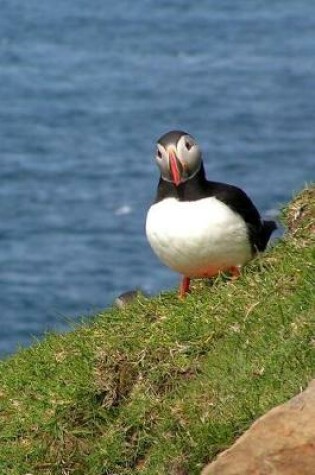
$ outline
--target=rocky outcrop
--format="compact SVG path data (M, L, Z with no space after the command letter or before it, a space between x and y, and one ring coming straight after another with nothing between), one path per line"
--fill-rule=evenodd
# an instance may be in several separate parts
M148 297L148 295L137 288L136 290L133 290L127 291L121 294L116 298L113 305L121 309L125 308L128 305L141 296Z
M242 435L231 448L219 455L217 459L203 470L202 475L315 475L315 380L313 380L307 389L286 403L273 409L256 421L247 432Z

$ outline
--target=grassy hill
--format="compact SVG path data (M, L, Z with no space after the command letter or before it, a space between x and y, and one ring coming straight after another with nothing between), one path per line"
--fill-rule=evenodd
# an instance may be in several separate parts
M174 291L149 299L141 298L123 310L110 309L65 335L48 335L44 340L0 363L0 475L73 475L162 474L174 475L195 474L220 451L227 447L261 414L300 391L315 374L315 294L314 290L315 260L315 187L309 187L296 197L283 215L290 232L270 250L248 265L240 279L231 283L223 275L211 283L197 282L185 301L179 301Z

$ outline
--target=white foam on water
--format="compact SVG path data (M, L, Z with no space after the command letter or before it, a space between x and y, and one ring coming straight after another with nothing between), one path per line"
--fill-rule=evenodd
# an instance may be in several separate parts
M132 210L131 206L127 205L122 205L122 206L116 209L115 211L115 215L118 216L127 215L131 213L132 211Z

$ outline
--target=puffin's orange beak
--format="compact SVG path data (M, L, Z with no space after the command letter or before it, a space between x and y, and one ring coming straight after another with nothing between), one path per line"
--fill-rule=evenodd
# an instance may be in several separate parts
M171 149L170 151L169 149L169 161L172 178L176 186L178 186L181 182L181 173L179 167L179 161L176 154L175 150Z

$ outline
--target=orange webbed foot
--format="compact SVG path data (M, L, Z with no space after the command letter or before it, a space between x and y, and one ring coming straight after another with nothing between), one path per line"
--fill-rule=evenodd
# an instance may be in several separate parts
M228 270L231 275L231 282L233 282L239 278L241 274L240 268L236 266L232 266L232 267L228 269Z
M180 285L179 292L179 297L181 298L185 298L187 293L191 292L190 291L190 280L192 280L188 277L183 277Z

